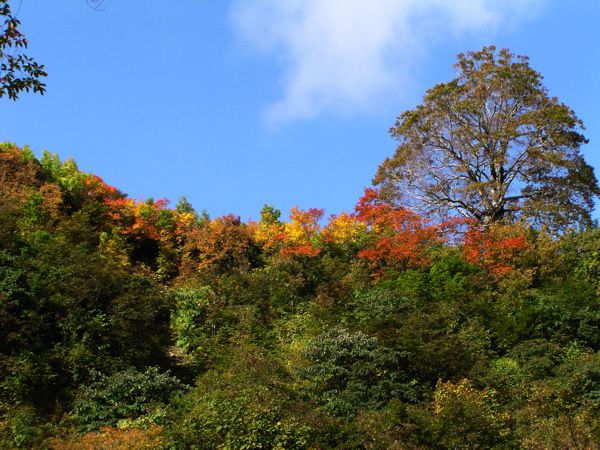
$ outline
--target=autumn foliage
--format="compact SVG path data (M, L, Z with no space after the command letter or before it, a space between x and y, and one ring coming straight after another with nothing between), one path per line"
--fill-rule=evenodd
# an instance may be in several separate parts
M359 219L354 215L344 212L338 215L333 215L329 218L329 222L324 228L322 233L324 242L340 245L358 245L365 238L367 229L367 224Z
M429 261L429 251L436 245L441 244L440 228L430 224L421 216L405 208L388 203L380 199L377 189L366 189L365 193L356 206L356 217L366 225L371 233L371 241L367 247L359 252L358 256L366 259L376 265L387 264L407 267L423 265Z
M58 186L43 179L41 168L28 148L22 149L6 144L0 144L0 206L7 210L16 212L23 207L29 213L35 217L46 216L56 219L59 213L60 205L62 203L61 192Z
M463 246L462 250L464 258L471 263L484 269L495 275L500 276L506 275L514 268L519 256L530 247L525 237L524 230L517 226L498 225L498 224L485 227L475 222L471 222L469 228L465 233Z
M252 237L247 226L240 221L239 217L229 215L208 221L204 226L193 228L187 236L183 251L181 269L183 273L211 272L220 273L228 271L244 271L249 269L251 264Z
M323 217L324 209L310 208L307 210L301 210L296 207L291 208L290 221L284 225L285 244L281 251L282 256L302 255L310 257L315 257L320 253L319 242L318 243L320 229L319 220Z
M147 450L161 448L163 440L161 435L162 429L156 425L146 430L133 428L134 429L123 429L107 427L103 427L97 432L91 432L80 436L76 435L54 440L50 443L49 448L53 450L78 450L82 449L95 450Z
M0 145L0 448L101 449L197 448L398 448L522 448L597 448L600 425L597 394L600 388L600 308L598 283L600 238L598 230L557 235L512 223L483 223L455 218L437 224L409 209L385 201L377 190L367 189L354 210L324 218L324 210L292 208L286 221L272 205L263 207L260 220L247 222L233 215L211 218L182 198L173 209L166 199L134 200L96 176L80 171L73 160L62 161L47 151L39 161L29 151Z

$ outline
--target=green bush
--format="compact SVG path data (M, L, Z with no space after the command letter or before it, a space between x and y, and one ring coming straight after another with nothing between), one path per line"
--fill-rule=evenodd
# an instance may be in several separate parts
M360 408L374 409L383 408L391 398L395 398L407 401L416 401L417 393L413 382L408 379L403 369L403 354L380 345L377 340L361 332L352 333L345 329L337 327L314 338L304 351L303 356L308 364L299 370L299 374L306 382L306 388L310 395L328 411L338 416L353 416Z
M196 387L175 403L167 425L167 447L175 449L266 449L291 449L324 448L318 444L320 436L319 427L326 427L327 418L313 413L288 387L291 380L282 367L256 347L241 347L234 352L230 363L224 370L212 370L199 377Z
M4 414L0 414L0 449L5 450L19 448L31 449L32 448L39 448L45 431L41 419L33 406L29 405L23 405L10 409Z
M208 287L199 288L182 288L175 291L175 310L172 316L171 325L177 345L189 356L195 364L201 367L207 367L220 358L237 321L235 317L231 314L227 304Z
M120 419L135 419L153 412L158 406L168 404L170 399L183 393L186 387L168 372L161 372L157 367L151 367L142 372L131 368L114 374L110 376L99 374L97 380L88 386L82 386L73 408L75 419L82 431L92 431L104 426L114 426Z
M463 380L457 383L439 381L436 386L433 401L429 409L419 408L412 408L411 414L419 426L421 445L425 445L435 448L454 449L458 448L467 449L503 448L502 444L506 442L509 431L508 425L509 415L502 411L497 401L495 392L490 389L479 390L473 387L468 380Z

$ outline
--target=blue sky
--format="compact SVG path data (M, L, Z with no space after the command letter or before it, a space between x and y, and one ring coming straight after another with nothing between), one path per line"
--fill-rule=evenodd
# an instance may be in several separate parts
M287 212L292 206L325 208L328 214L352 209L380 162L396 148L387 131L397 115L419 103L424 91L435 83L452 79L455 54L493 44L530 56L532 66L543 74L550 93L571 107L585 123L590 144L582 151L600 175L600 108L600 3L595 0L362 0L241 0L229 1L195 0L105 0L100 12L91 9L84 0L23 0L19 16L30 43L30 54L48 68L46 96L24 95L15 103L2 99L0 107L0 139L30 145L37 155L44 149L75 158L81 169L95 173L135 198L166 197L174 201L184 194L196 208L217 215L233 212L245 219L257 217L262 204L269 203ZM20 0L11 0L15 10Z

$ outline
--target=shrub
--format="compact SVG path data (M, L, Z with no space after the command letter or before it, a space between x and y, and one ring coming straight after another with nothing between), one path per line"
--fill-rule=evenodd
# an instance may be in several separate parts
M238 349L232 356L232 360L225 370L210 370L198 379L197 386L175 404L168 422L166 441L168 448L203 449L259 449L263 448L288 449L323 448L317 442L319 437L318 426L322 426L324 420L308 409L287 387L290 380L281 366L267 356L257 347L249 346Z
M303 355L308 364L299 371L300 376L306 380L308 392L328 411L339 416L350 416L356 413L360 408L375 409L385 406L390 399L397 398L407 401L416 401L415 385L409 381L402 369L403 354L380 345L377 340L361 332L353 333L338 327L316 337L306 348Z
M114 426L120 419L137 418L150 413L161 405L167 403L174 396L180 395L186 387L177 379L166 372L161 372L157 367L150 367L142 373L132 368L107 376L99 374L97 380L90 385L81 387L80 394L74 405L74 414L81 430L86 431L96 430L104 426Z

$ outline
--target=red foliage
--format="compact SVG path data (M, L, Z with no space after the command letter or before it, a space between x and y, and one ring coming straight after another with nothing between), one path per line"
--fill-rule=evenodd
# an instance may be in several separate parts
M108 208L108 215L119 229L121 234L128 236L137 237L142 236L157 240L160 240L164 232L170 232L174 231L176 227L175 218L175 213L167 209L169 201L166 199L160 199L155 201L137 202L132 199L123 197L106 199L104 203Z
M365 258L374 264L400 264L404 266L417 266L425 264L429 261L427 253L433 245L440 243L441 239L440 227L428 225L425 219L419 215L405 208L381 201L376 189L365 189L365 193L355 208L357 218L366 224L372 233L373 238L369 246L358 253L359 257Z
M98 201L105 202L118 199L124 197L124 196L119 190L112 186L105 183L103 179L98 176L91 174L87 174L85 180L85 184L88 189L88 196L97 199Z
M319 255L322 249L314 247L312 244L299 244L301 245L290 246L282 248L280 252L281 256L287 257L295 255L311 257L315 257Z
M498 276L505 275L514 268L515 259L525 250L530 247L522 230L516 227L498 225L485 228L477 224L473 224L465 234L463 248L463 255L468 262L481 267Z

